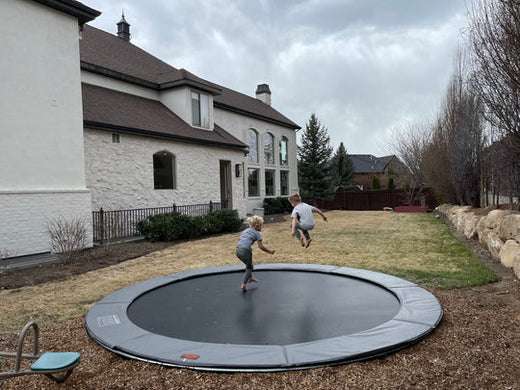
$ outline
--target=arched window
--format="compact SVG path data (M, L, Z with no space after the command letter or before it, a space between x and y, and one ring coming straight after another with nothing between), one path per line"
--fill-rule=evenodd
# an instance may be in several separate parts
M257 132L253 129L249 129L247 130L246 139L246 144L247 144L249 148L248 159L249 162L258 162L258 137Z
M288 141L286 137L282 137L280 141L280 165L285 166L289 165L288 164Z
M269 133L265 133L263 137L264 153L264 163L270 165L274 165L274 139L273 135Z
M175 157L172 153L165 151L160 151L153 155L154 188L155 189L176 189L175 161Z

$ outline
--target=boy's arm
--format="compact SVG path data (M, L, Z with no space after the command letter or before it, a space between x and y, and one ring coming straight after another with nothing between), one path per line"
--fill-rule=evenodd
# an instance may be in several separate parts
M321 210L317 208L315 208L314 211L318 213L321 217L322 215L323 220L326 222L328 222L327 218Z
M256 242L258 242L258 246L261 250L270 254L274 254L275 252L275 250L271 250L265 247L260 239L259 241Z

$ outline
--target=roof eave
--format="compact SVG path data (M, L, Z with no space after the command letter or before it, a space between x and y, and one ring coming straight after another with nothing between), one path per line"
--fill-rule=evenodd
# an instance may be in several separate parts
M202 139L170 134L162 133L154 131L133 128L98 122L84 120L84 127L89 129L106 131L115 132L133 135L150 137L155 138L196 144L209 146L213 146L239 150L247 154L247 146L243 146L229 143L210 140L200 140Z
M84 24L93 20L98 16L101 15L101 12L87 6L77 1L55 0L32 0L41 4L70 15L76 17L80 26L83 26Z
M289 129L298 130L302 128L295 124L285 122L281 121L261 115L257 114L241 109L231 106L227 105L223 103L214 101L214 107L219 108L226 110L258 119L271 123L284 127L291 128Z

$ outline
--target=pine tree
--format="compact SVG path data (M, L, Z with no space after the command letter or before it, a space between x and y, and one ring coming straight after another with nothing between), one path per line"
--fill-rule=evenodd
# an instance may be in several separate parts
M354 177L354 165L345 148L343 142L341 142L336 152L332 158L331 162L334 179L334 186L349 186L355 184Z
M330 144L330 138L326 128L322 126L314 112L306 125L306 128L301 138L301 145L298 149L298 166L300 194L304 199L314 202L317 200L331 199L333 195L332 178L331 173L330 158L333 150Z

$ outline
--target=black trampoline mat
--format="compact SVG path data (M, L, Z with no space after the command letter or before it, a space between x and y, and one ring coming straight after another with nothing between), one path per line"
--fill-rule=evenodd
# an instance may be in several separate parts
M258 271L253 275L260 282L248 284L248 292L240 290L243 273L238 272L208 275L171 283L146 293L139 297L129 306L127 315L134 324L153 333L179 339L212 343L262 345L283 345L308 342L350 334L373 328L392 319L400 309L399 301L392 292L376 284L350 277L303 271Z
M327 264L261 264L255 268L254 275L260 282L248 284L248 291L244 293L239 289L244 273L244 267L238 265L192 270L151 279L118 290L104 298L91 308L86 316L87 333L103 347L122 356L163 365L215 371L275 371L308 368L359 361L388 355L417 342L431 333L440 321L443 313L438 301L431 293L410 282L390 275L366 270L328 265Z

